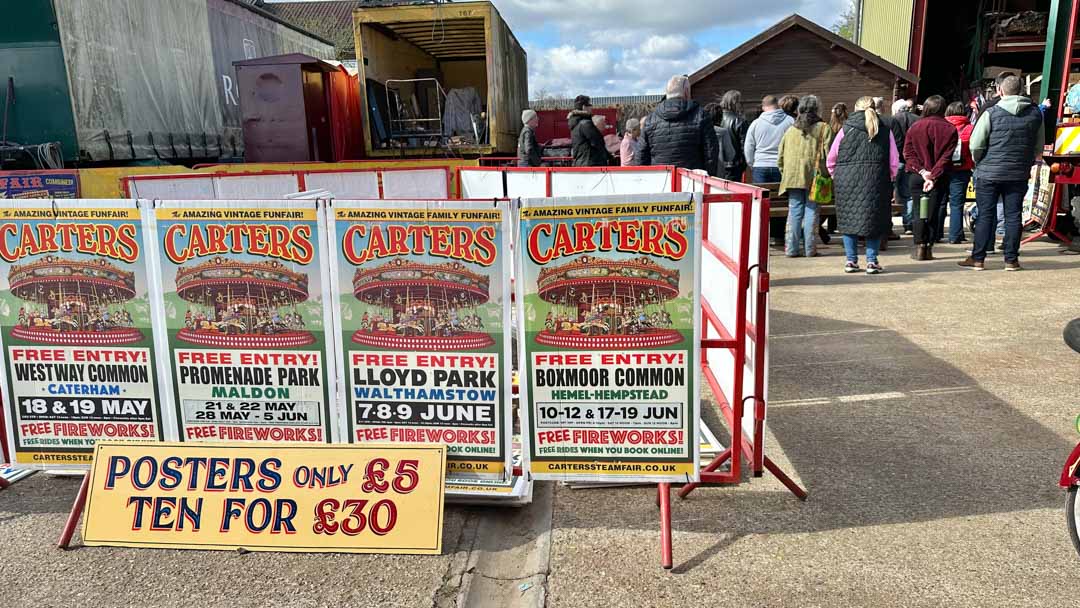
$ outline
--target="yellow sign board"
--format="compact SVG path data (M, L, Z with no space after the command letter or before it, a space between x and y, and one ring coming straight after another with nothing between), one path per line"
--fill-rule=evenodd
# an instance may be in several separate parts
M1055 139L1054 150L1054 155L1063 155L1080 154L1080 125L1074 124L1067 124L1058 126Z
M84 545L162 548L310 552L441 554L446 448L441 445L380 445L337 446L221 444L98 442L95 449L83 531Z

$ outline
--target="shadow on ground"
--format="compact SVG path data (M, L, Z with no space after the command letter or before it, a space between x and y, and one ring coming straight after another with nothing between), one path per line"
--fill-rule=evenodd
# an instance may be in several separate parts
M769 452L786 456L785 466L810 492L809 500L802 504L771 480L755 480L736 488L701 488L684 501L674 501L674 531L721 534L715 545L680 562L677 556L675 572L687 572L748 534L792 534L858 527L908 523L1059 507L1064 499L1056 484L1056 473L1073 446L1053 432L978 386L972 378L892 331L878 327L775 311L772 316L770 395L789 399L770 403L769 428L775 440ZM589 528L604 522L616 527L658 529L654 487L631 490L580 490L596 495L574 501L575 494L557 504L559 526ZM873 400L857 396L896 393L893 397ZM616 502L621 511L616 518L609 510Z

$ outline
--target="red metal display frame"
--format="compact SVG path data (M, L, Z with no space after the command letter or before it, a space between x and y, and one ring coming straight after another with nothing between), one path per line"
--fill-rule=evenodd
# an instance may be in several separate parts
M806 500L808 494L765 454L764 443L766 358L768 331L769 253L768 244L769 204L766 190L681 169L676 173L675 188L680 190L683 181L699 183L703 194L702 236L703 254L711 255L736 277L739 298L736 304L736 327L732 329L725 326L706 298L702 295L702 324L709 323L721 338L703 338L700 342L702 373L729 428L732 445L720 453L702 470L699 482L685 484L677 494L684 500L696 487L735 484L742 482L742 456L747 457L753 477L760 477L766 469L800 500ZM738 260L734 260L710 239L709 228L710 208L715 205L734 203L741 205L741 219ZM661 537L661 564L666 570L672 567L670 483L659 483L657 501L660 511ZM732 395L726 395L708 364L708 350L731 350L736 366L733 372ZM752 395L743 395L743 382L750 341L758 348L752 363L755 375ZM745 402L752 399L754 403L754 424L751 438L745 435L742 424ZM750 239L752 222L758 222L759 236L756 250L751 251ZM747 310L751 297L755 302L753 320L747 319ZM717 472L717 468L730 461L728 472Z
M419 167L383 167L336 169L331 168L320 169L273 170L232 172L222 171L124 176L120 178L122 190L125 198L132 198L130 186L132 181L145 181L179 179L195 179L221 177L240 177L290 175L294 176L297 180L299 191L306 190L306 176L311 174L330 173L377 173L379 200L389 200L384 198L383 181L383 174L389 172L432 170L441 170L446 174L447 198L451 200L454 193L453 182L455 174L449 165L434 165Z

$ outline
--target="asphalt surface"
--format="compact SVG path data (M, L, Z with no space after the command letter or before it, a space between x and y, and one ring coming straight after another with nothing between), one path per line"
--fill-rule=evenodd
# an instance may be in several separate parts
M938 262L913 262L909 237L882 256L885 275L843 275L842 248L836 240L819 258L788 259L774 251L772 265L770 406L767 453L809 490L809 500L801 504L768 475L733 488L701 489L674 505L674 571L660 570L654 489L557 491L548 597L551 606L585 606L600 593L610 606L993 606L1058 607L1078 605L1070 584L1080 567L1065 530L1064 493L1055 486L1063 463L1078 440L1073 421L1080 412L1080 357L1064 346L1060 332L1067 321L1080 315L1080 257L1063 256L1049 243L1024 247L1024 273L1003 273L1001 259L989 260L986 271L976 272L955 266L964 255L961 246L937 246Z
M999 258L980 274L954 265L964 255L959 245L938 247L939 262L911 262L907 245L895 245L882 256L885 275L843 275L841 247L835 241L818 259L773 258L768 454L811 492L808 502L799 502L769 476L728 488L703 488L674 505L675 570L666 572L659 567L658 515L651 488L572 490L559 486L544 488L526 511L447 507L442 557L273 554L79 547L65 552L53 548L78 483L37 474L0 493L0 603L4 608L66 606L291 606L635 606L1075 606L1073 579L1080 562L1066 537L1063 493L1055 484L1063 462L1080 437L1075 429L1080 358L1062 344L1061 328L1080 313L1080 257L1062 256L1048 243L1024 248L1024 273L1004 273Z

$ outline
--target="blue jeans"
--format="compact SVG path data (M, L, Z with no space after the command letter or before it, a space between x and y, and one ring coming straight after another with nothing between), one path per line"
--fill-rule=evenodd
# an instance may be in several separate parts
M949 178L949 242L963 240L965 237L963 225L964 219L964 207L967 189L971 176L971 171L954 171Z
M1022 181L1010 182L996 182L977 178L976 187L976 203L979 211L976 221L972 258L978 261L984 261L988 248L993 245L998 201L1003 205L1003 217L1005 232L1003 243L1004 260L1009 263L1018 261L1022 222L1023 198L1027 190L1027 183Z
M903 212L903 224L906 229L912 227L912 198L910 189L909 178L902 163L901 163L898 170L896 181L894 181L897 201L902 206Z
M858 263L858 236L846 234L842 237L847 261ZM878 263L878 258L877 256L880 243L880 237L872 238L868 237L865 239L866 257L868 263Z
M1004 205L1000 197L996 205L989 207L988 212L991 218L990 223L997 228L995 231L997 236L1003 236L1005 232L1004 223ZM979 209L977 205L972 211L972 219L977 223L979 214ZM992 252L994 248L992 243L989 249Z
M781 173L778 167L752 167L751 172L752 181L754 184L773 183L779 183L781 180Z
M785 252L788 257L795 257L803 253L808 257L816 254L815 239L818 222L817 216L818 208L817 203L808 200L808 189L788 189L788 215L785 236Z

